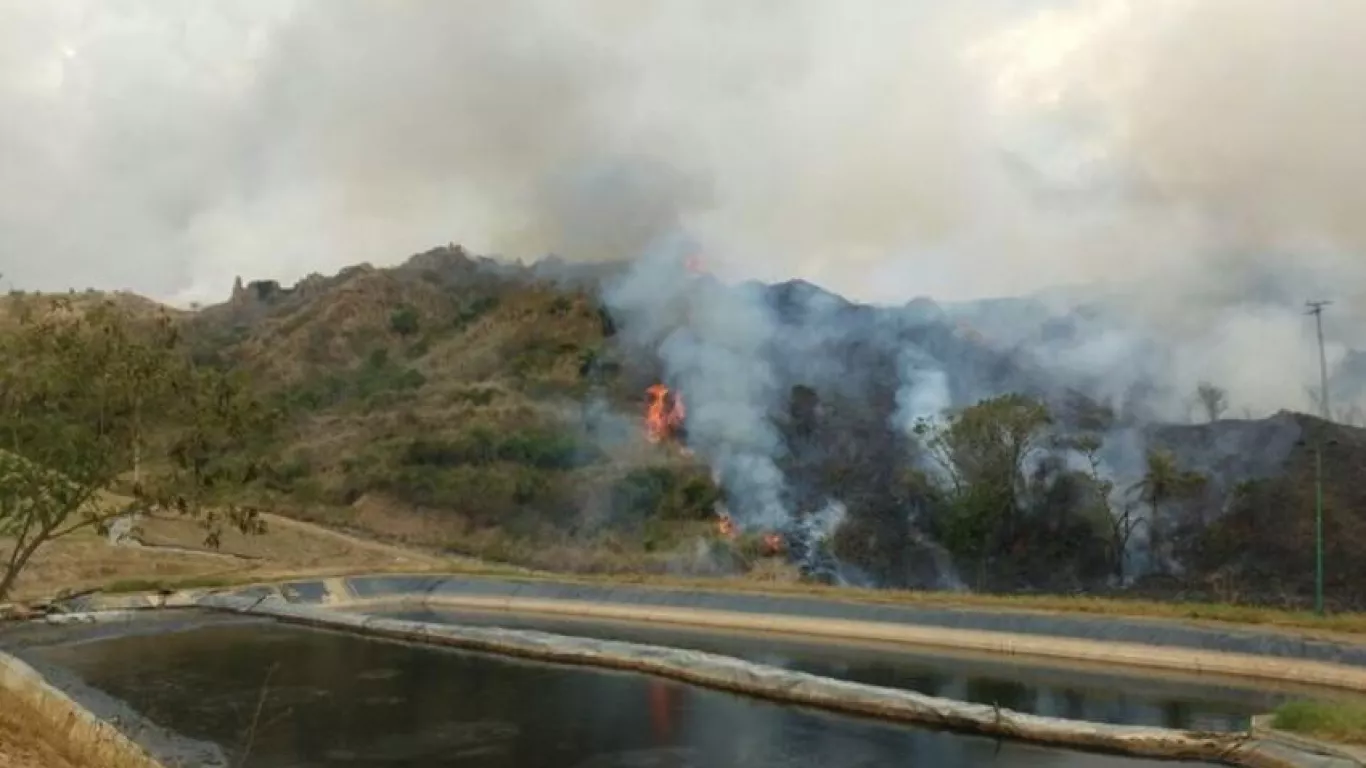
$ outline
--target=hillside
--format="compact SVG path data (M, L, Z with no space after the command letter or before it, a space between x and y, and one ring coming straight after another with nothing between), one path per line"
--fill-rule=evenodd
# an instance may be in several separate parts
M204 361L248 368L290 414L291 431L267 488L300 513L422 545L525 559L541 567L728 572L763 559L763 535L786 527L770 521L748 525L745 509L730 510L748 532L731 547L716 537L719 472L673 441L651 444L643 423L647 388L666 379L665 365L626 309L609 308L602 295L615 275L548 262L524 268L472 257L456 247L420 254L396 269L351 268L333 277L312 277L289 289L268 282L238 285L229 303L205 308L186 323ZM835 499L848 511L848 578L902 585L943 583L943 556L909 525L913 497L900 472L908 441L887 419L896 406L903 343L911 343L961 369L963 386L1009 389L1021 375L1012 361L966 341L957 329L850 304L805 283L742 287L771 309L776 331L764 343L779 383L766 406L786 448L774 451L784 475L803 478L784 490L784 501L800 512L818 512ZM729 290L704 277L711 291Z
M1166 426L1154 430L1153 440L1170 448L1186 466L1200 467L1214 480L1204 496L1196 499L1176 522L1178 558L1200 582L1204 594L1226 600L1261 600L1294 605L1313 593L1316 453L1322 449L1325 593L1329 601L1345 607L1366 605L1366 500L1366 430L1299 414L1283 413L1258 421L1229 421L1197 426Z
M1020 352L1005 351L923 298L900 307L859 306L807 283L722 285L687 258L588 268L549 260L525 267L479 258L453 246L425 252L390 270L363 265L287 287L269 282L238 283L227 302L178 316L201 364L244 369L286 416L274 467L251 492L279 512L420 547L557 570L806 577L871 586L1150 593L1298 605L1312 593L1313 444L1324 438L1330 594L1334 600L1360 606L1366 566L1350 555L1366 546L1366 503L1354 474L1366 456L1366 432L1293 414L1204 425L1154 425L1132 403L1108 404L1086 397L1085 382L1058 381ZM926 440L911 431L914 419L1008 393L1037 397L1051 417L1034 454L1040 461L1017 479L1004 528L973 529L974 497L955 492L937 475ZM1146 544L1151 502L1138 490L1148 449L1169 449L1177 465L1204 478L1199 493L1159 500L1157 552ZM1083 433L1097 435L1113 491L1108 500L1059 439Z

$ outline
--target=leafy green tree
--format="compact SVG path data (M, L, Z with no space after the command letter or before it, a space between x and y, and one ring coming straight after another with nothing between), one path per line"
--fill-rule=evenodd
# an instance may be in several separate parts
M920 422L915 429L929 453L943 469L950 482L950 508L943 532L946 546L956 553L976 561L981 569L995 552L1008 547L1015 536L1025 483L1024 474L1028 460L1041 447L1045 432L1053 420L1044 403L1023 395L1009 394L985 400L948 415L942 423Z
M393 332L404 337L415 335L420 329L420 318L416 309L406 305L392 312L390 319L390 327Z
M151 319L136 318L110 301L79 310L64 298L19 301L12 325L0 330L0 599L11 590L17 577L44 544L84 529L101 529L115 518L161 510L199 516L207 528L209 545L216 545L221 526L232 523L244 531L263 530L255 509L225 502L219 493L252 480L273 421L242 381L224 373L195 366L173 320L164 312ZM127 490L125 500L111 501L108 491Z
M1163 568L1161 551L1164 545L1166 532L1161 520L1162 512L1168 504L1190 498L1201 492L1206 486L1207 478L1202 474L1180 468L1174 455L1169 450L1153 449L1147 452L1145 472L1141 480L1131 486L1129 492L1137 495L1138 500L1149 507L1148 530L1149 549L1155 569L1161 572Z

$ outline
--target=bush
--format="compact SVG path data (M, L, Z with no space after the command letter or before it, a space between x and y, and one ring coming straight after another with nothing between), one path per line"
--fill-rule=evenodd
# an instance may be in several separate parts
M505 437L497 450L499 458L505 461L547 469L572 469L579 465L579 447L576 440L564 433L551 431L513 433Z
M490 404L501 395L500 391L493 387L472 386L460 389L450 395L451 402L461 402L476 406L486 406Z
M297 484L312 472L312 468L308 460L297 458L292 460L277 462L267 466L262 472L261 479L262 483L267 489L286 493L294 490Z
M420 318L416 309L410 306L404 306L394 311L390 318L390 329L395 333L404 337L416 335L420 329Z
M454 324L455 330L461 330L473 323L484 315L496 308L500 304L497 296L483 296L462 304L457 311Z
M669 467L647 467L633 470L616 483L611 491L610 504L615 516L636 517L653 517L670 520L707 520L713 517L716 503L721 500L722 493L709 477L691 469L681 470Z
M467 465L449 468L421 465L404 466L390 473L372 479L367 485L403 501L428 508L455 510L476 524L498 524L506 528L516 527L516 517L530 506L538 515L540 508L553 506L555 487L548 472L531 467L502 463L481 466Z
M405 354L408 359L415 360L425 356L430 352L431 344L429 339L423 338L410 345L406 350Z
M396 400L425 385L427 379L419 371L394 363L389 357L386 349L373 350L362 365L346 373L329 373L309 379L278 394L279 405L287 410L315 411L341 404L349 400L357 400L372 406L386 400Z
M568 470L587 465L597 459L597 453L588 446L582 445L571 435L561 430L548 428L535 428L500 434L486 426L476 426L458 438L445 440L420 438L413 441L404 449L401 460L404 465L452 468L460 466L484 466L498 461L546 470Z
M1273 728L1350 744L1366 744L1366 705L1348 702L1291 701L1280 706L1274 713Z

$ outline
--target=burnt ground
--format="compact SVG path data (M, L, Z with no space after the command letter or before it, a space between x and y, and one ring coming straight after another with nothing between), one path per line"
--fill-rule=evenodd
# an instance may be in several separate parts
M1314 589L1315 551L1316 457L1321 447L1323 460L1323 510L1326 601L1330 607L1361 609L1366 601L1366 519L1366 430L1337 424L1301 414L1281 413L1268 420L1167 428L1154 435L1157 443L1169 446L1185 465L1203 470L1213 479L1208 493L1176 509L1177 539L1173 545L1186 574L1147 585L1155 595L1178 593L1230 602L1255 602L1303 608L1311 602Z

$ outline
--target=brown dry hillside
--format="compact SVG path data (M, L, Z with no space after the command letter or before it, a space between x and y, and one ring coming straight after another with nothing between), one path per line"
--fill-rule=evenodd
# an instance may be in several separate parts
M27 307L45 311L53 305L54 298L74 312L83 312L97 306L112 304L121 311L135 318L149 318L164 312L181 319L187 316L185 312L133 293L122 291L105 291L88 290L79 292L73 291L66 294L39 294L16 291L0 297L0 325L13 321L18 312Z
M803 538L787 530L777 551L755 530L733 542L718 535L717 503L726 501L705 464L675 443L648 443L642 426L645 390L661 376L653 351L630 348L619 331L631 320L606 311L598 289L614 268L571 268L551 261L525 266L478 258L454 246L431 250L390 269L362 265L286 287L272 282L238 283L227 302L177 316L200 364L244 369L284 416L273 466L248 492L279 513L430 549L553 570L588 572L751 573L790 579L798 570L884 586L934 588L956 569L964 582L982 591L1114 592L1301 605L1312 596L1313 445L1324 439L1329 599L1345 605L1366 605L1366 499L1358 476L1366 456L1366 432L1293 414L1201 425L1113 424L1173 453L1181 467L1207 479L1200 496L1166 501L1161 509L1173 566L1154 576L1141 536L1130 538L1127 556L1088 479L1058 461L1026 477L1008 535L988 540L967 515L972 510L917 470L920 445L892 425L900 355L911 347L941 362L953 376L970 383L960 401L1019 391L1047 402L1058 430L1072 429L1100 408L1013 352L1003 353L947 322L923 302L886 310L855 305L801 282L759 288L783 329L768 354L785 396L769 415L783 443L777 463L789 479L791 507L805 516L836 497L849 512L824 551L799 550ZM157 306L135 297L120 297L143 312Z
M192 340L204 362L245 367L286 413L288 428L278 447L280 461L258 491L292 514L436 549L519 560L534 565L591 570L661 568L686 535L707 527L716 492L706 471L674 450L648 445L634 422L619 430L614 441L598 440L583 404L597 398L614 399L613 410L635 415L646 383L624 390L607 344L611 325L590 291L542 278L534 270L477 259L452 246L419 255L397 268L354 267L331 277L311 277L292 288L261 282L237 286L229 302L204 309L185 322Z

